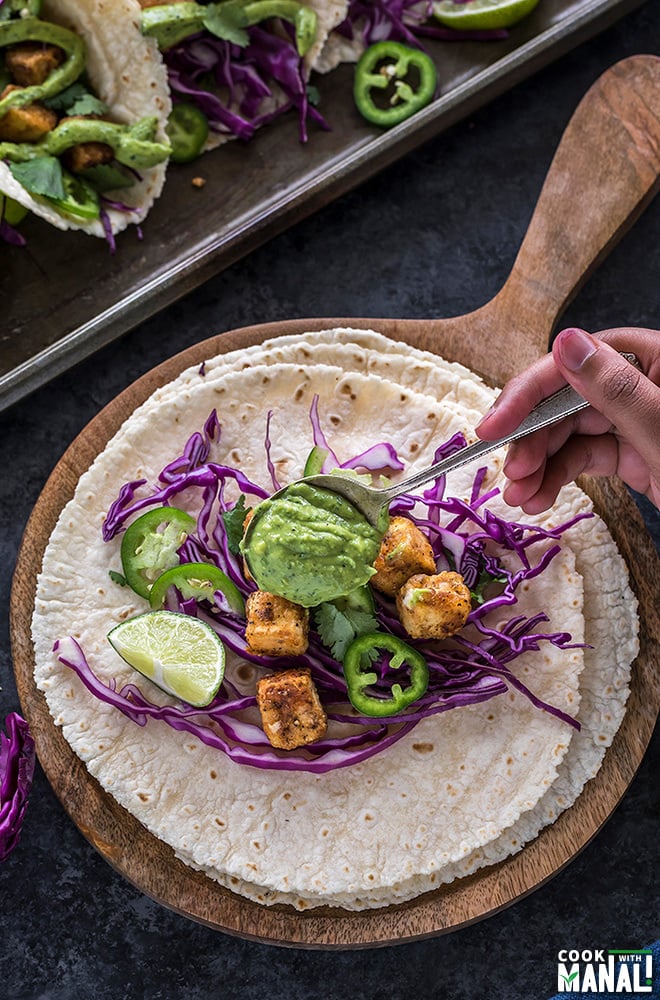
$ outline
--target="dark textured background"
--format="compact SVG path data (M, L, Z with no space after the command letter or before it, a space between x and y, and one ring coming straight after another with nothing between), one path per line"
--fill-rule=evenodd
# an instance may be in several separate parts
M464 313L486 301L501 287L511 267L558 140L580 98L594 80L613 63L633 53L660 52L660 3L650 0L637 11L355 191L273 241L0 417L1 462L0 515L2 639L0 654L0 719L18 707L9 651L8 612L11 575L25 522L51 469L73 438L105 403L151 366L211 333L263 321L299 316L444 316ZM434 940L356 952L305 952L245 942L190 922L142 896L107 865L72 825L38 768L21 844L0 870L0 995L10 1000L120 1000L145 997L196 1000L216 995L238 1000L260 996L301 1000L323 996L325 1000L422 998L540 1000L555 993L558 948L639 948L659 936L659 798L660 742L657 735L627 796L595 840L568 868L530 896L486 921ZM593 330L619 325L660 326L658 267L660 239L660 202L655 202L608 258L568 310L564 321ZM645 503L646 524L660 543L660 514Z

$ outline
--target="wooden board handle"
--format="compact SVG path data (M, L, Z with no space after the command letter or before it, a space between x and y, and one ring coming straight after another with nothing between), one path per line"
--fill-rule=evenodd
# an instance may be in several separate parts
M660 183L660 58L653 56L634 56L616 64L601 76L582 99L564 133L549 170L532 219L510 276L500 294L500 308L510 309L519 327L529 315L535 323L522 330L537 355L546 352L550 335L559 316L587 278L654 196Z

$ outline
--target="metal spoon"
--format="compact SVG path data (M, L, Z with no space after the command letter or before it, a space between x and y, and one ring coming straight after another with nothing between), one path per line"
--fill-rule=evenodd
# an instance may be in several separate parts
M436 478L486 455L500 447L554 423L589 406L588 402L568 384L538 404L513 432L494 441L477 441L450 456L402 481L383 489L367 487L355 479L338 473L314 475L305 478L304 482L317 488L326 490L342 496L361 512L372 525L377 526L382 513L397 496L410 492ZM631 353L621 352L622 357L635 366L640 367L637 357ZM281 497L294 484L289 484L272 495L271 500ZM249 539L252 520L246 529L245 542Z

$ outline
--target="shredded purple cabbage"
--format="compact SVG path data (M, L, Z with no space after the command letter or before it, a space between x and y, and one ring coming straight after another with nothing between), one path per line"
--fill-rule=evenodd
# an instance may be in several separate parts
M391 39L415 47L421 47L420 38L427 37L442 41L489 41L507 38L509 34L505 29L460 31L429 22L433 15L433 3L429 0L350 0L346 18L336 29L337 33L351 40L359 36L365 46Z
M7 199L0 194L0 199L2 206L0 213L0 241L15 246L22 247L26 246L27 241L23 235L13 226L7 221L6 216Z
M446 643L409 639L398 618L393 600L376 593L376 612L380 627L421 650L429 665L430 681L426 694L404 713L377 721L356 714L348 701L343 670L312 629L307 653L292 659L296 665L309 667L330 720L329 736L293 754L274 751L255 719L256 698L240 694L227 678L211 706L199 710L183 704L156 705L133 683L119 690L97 678L79 645L70 636L55 644L60 661L75 671L94 696L113 705L141 726L151 717L191 734L238 762L256 767L321 773L361 761L393 744L424 719L447 710L488 700L512 688L524 694L534 706L579 729L577 721L556 707L539 700L514 673L510 665L523 653L539 651L547 642L560 649L576 648L569 633L543 630L547 617L541 609L529 618L516 612L518 587L543 572L560 550L557 539L588 512L552 529L506 520L487 507L498 489L483 490L486 469L480 467L475 475L469 501L446 495L445 477L440 477L420 495L403 495L391 506L391 514L404 513L424 531L432 545L439 570L456 569L473 590L484 576L491 581L490 592L470 612L466 629ZM155 483L137 480L124 483L108 511L102 531L106 542L119 534L138 512L168 503L185 491L195 490L200 500L196 529L178 550L181 561L208 561L222 569L246 597L256 586L245 579L241 558L230 547L223 515L231 512L237 501L226 499L226 488L231 486L249 501L264 499L280 487L270 455L271 412L266 417L264 444L272 482L267 490L238 470L211 460L213 449L221 439L221 423L213 410L200 432L192 433L180 455L164 467ZM267 671L283 666L281 658L258 655L247 649L244 619L231 610L220 592L210 601L183 600L175 590L168 595L167 608L197 617L212 627L231 652ZM312 441L327 451L336 467L371 471L400 470L404 467L391 443L380 442L341 463L325 436L315 395L309 413ZM436 450L436 462L465 446L464 436L458 433ZM513 617L495 626L486 621L490 612L511 606ZM375 688L387 691L387 658L376 664L380 679ZM498 559L498 548L516 555L516 569L507 569Z
M192 101L207 117L211 131L249 141L258 128L293 108L298 110L301 142L307 141L307 124L310 119L324 129L329 128L323 118L308 100L307 83L303 60L297 51L291 25L281 22L281 31L277 34L258 25L248 29L249 44L241 47L207 33L192 36L163 53L174 101Z
M102 205L99 212L100 220L103 228L106 241L108 244L110 254L115 255L117 248L116 241L111 222L108 213Z
M32 784L35 765L35 746L27 723L17 713L11 713L5 720L7 735L0 731L0 862L4 861L18 844Z
M0 242L4 242L13 246L22 247L26 246L27 241L23 235L14 227L9 224L4 217L0 219Z

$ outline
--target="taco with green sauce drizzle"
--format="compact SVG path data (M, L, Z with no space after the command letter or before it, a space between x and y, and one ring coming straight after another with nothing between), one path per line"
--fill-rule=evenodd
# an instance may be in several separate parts
M62 229L79 229L110 240L130 223L141 223L163 186L170 147L165 128L171 106L165 70L156 43L140 34L140 6L135 0L0 0L0 194Z

